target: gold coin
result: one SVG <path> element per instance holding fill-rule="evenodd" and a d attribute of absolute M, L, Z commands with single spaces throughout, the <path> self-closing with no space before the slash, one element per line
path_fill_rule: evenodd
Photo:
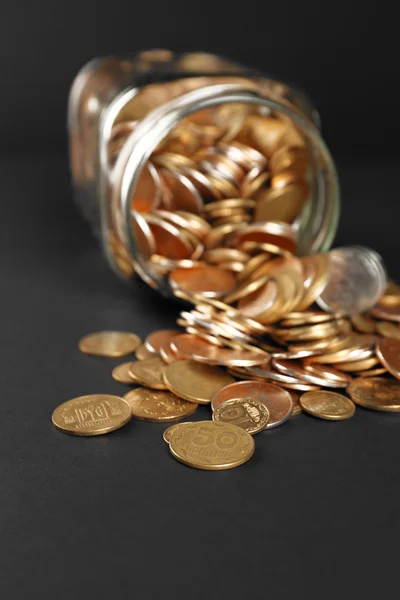
<path fill-rule="evenodd" d="M 164 380 L 168 389 L 177 396 L 191 402 L 202 404 L 209 404 L 215 393 L 225 386 L 234 382 L 233 378 L 218 367 L 201 363 L 191 360 L 185 360 L 183 361 L 177 361 L 167 366 L 164 375 Z"/>
<path fill-rule="evenodd" d="M 366 408 L 381 411 L 400 412 L 400 382 L 393 378 L 374 377 L 370 378 L 361 377 L 352 381 L 347 390 L 350 396 L 354 402 Z"/>
<path fill-rule="evenodd" d="M 195 468 L 207 470 L 222 470 L 236 467 L 248 461 L 254 453 L 255 445 L 252 436 L 242 429 L 235 425 L 212 421 L 202 421 L 194 423 L 189 423 L 173 432 L 170 441 L 170 450 L 172 455 L 182 463 Z"/>
<path fill-rule="evenodd" d="M 305 182 L 294 183 L 283 188 L 279 188 L 263 190 L 259 195 L 254 217 L 256 221 L 260 222 L 267 221 L 278 221 L 288 223 L 292 223 L 300 213 L 309 195 L 309 185 Z"/>
<path fill-rule="evenodd" d="M 84 336 L 79 342 L 79 348 L 81 352 L 91 355 L 107 357 L 119 357 L 127 355 L 134 352 L 140 344 L 140 339 L 136 334 L 119 331 L 103 331 Z"/>
<path fill-rule="evenodd" d="M 400 380 L 400 340 L 395 339 L 391 338 L 384 338 L 379 341 L 376 349 L 376 353 L 383 366 L 395 377 Z"/>
<path fill-rule="evenodd" d="M 134 418 L 154 422 L 161 422 L 176 421 L 187 417 L 194 413 L 197 408 L 197 404 L 183 400 L 166 391 L 156 391 L 142 387 L 130 391 L 124 397 L 129 404 Z"/>
<path fill-rule="evenodd" d="M 132 362 L 129 371 L 132 378 L 136 383 L 154 389 L 164 390 L 167 389 L 164 383 L 163 378 L 165 367 L 164 361 L 159 357 L 152 358 L 140 361 Z"/>
<path fill-rule="evenodd" d="M 346 362 L 340 363 L 336 363 L 336 368 L 340 370 L 348 372 L 352 372 L 368 370 L 380 364 L 379 360 L 376 356 L 372 356 L 372 357 L 360 360 L 354 360 Z"/>
<path fill-rule="evenodd" d="M 162 346 L 166 343 L 170 341 L 173 337 L 180 334 L 181 332 L 177 330 L 171 330 L 161 330 L 155 331 L 149 334 L 145 340 L 144 344 L 150 355 L 154 356 L 155 354 L 159 354 Z"/>
<path fill-rule="evenodd" d="M 179 428 L 188 424 L 189 423 L 178 423 L 168 427 L 163 433 L 163 439 L 165 443 L 169 446 L 170 440 L 174 432 Z"/>
<path fill-rule="evenodd" d="M 120 383 L 129 385 L 135 384 L 135 381 L 130 374 L 129 370 L 133 362 L 127 362 L 117 366 L 113 369 L 112 374 L 113 379 L 114 379 Z"/>
<path fill-rule="evenodd" d="M 376 329 L 378 333 L 384 337 L 388 338 L 392 338 L 400 340 L 400 328 L 398 325 L 391 322 L 383 321 L 379 321 L 381 322 L 376 323 Z"/>
<path fill-rule="evenodd" d="M 312 391 L 302 395 L 300 399 L 300 403 L 304 411 L 318 418 L 329 420 L 340 420 L 347 419 L 353 416 L 355 412 L 355 408 L 354 404 L 351 400 L 340 394 L 334 392 L 322 391 Z"/>
<path fill-rule="evenodd" d="M 82 436 L 92 436 L 105 434 L 120 428 L 130 421 L 132 415 L 130 405 L 123 399 L 117 396 L 101 394 L 94 394 L 75 398 L 63 403 L 54 410 L 52 417 L 52 423 L 56 428 L 65 433 Z"/>
<path fill-rule="evenodd" d="M 365 315 L 359 314 L 361 315 L 354 315 L 350 317 L 353 327 L 358 331 L 362 333 L 367 333 L 372 334 L 376 332 L 376 321 Z"/>
<path fill-rule="evenodd" d="M 221 422 L 233 424 L 243 429 L 253 435 L 265 429 L 269 419 L 269 412 L 266 405 L 252 398 L 236 398 L 227 401 L 220 405 L 213 413 L 213 420 Z"/>
<path fill-rule="evenodd" d="M 375 377 L 386 374 L 387 372 L 386 368 L 382 367 L 383 368 L 375 368 L 364 371 L 355 372 L 354 375 L 360 377 Z"/>
<path fill-rule="evenodd" d="M 289 389 L 288 391 L 290 394 L 292 398 L 293 402 L 293 406 L 292 417 L 296 416 L 302 413 L 303 411 L 300 402 L 300 393 L 294 390 Z"/>
<path fill-rule="evenodd" d="M 138 360 L 144 360 L 149 358 L 153 358 L 155 355 L 155 353 L 150 351 L 146 348 L 145 344 L 141 344 L 137 349 L 135 352 L 135 355 Z"/>

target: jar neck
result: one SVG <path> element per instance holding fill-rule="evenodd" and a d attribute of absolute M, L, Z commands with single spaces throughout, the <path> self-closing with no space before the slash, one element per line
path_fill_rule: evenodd
<path fill-rule="evenodd" d="M 311 200 L 301 217 L 299 224 L 299 241 L 298 254 L 305 255 L 329 249 L 337 229 L 339 213 L 339 186 L 336 170 L 329 152 L 316 126 L 291 106 L 261 94 L 254 89 L 237 84 L 219 84 L 201 88 L 183 95 L 153 110 L 140 122 L 127 140 L 119 155 L 111 176 L 112 192 L 112 207 L 118 234 L 126 249 L 130 253 L 150 284 L 167 291 L 162 277 L 158 273 L 150 271 L 146 258 L 140 253 L 132 226 L 132 214 L 131 201 L 142 170 L 156 147 L 182 119 L 200 110 L 228 103 L 240 103 L 266 107 L 275 113 L 281 113 L 292 120 L 304 138 L 309 150 L 312 161 L 313 187 Z"/>

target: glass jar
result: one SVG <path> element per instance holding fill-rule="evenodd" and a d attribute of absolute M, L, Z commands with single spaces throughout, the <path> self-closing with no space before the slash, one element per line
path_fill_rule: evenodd
<path fill-rule="evenodd" d="M 301 256 L 329 250 L 335 235 L 339 214 L 339 188 L 334 164 L 320 133 L 319 116 L 309 99 L 299 91 L 260 73 L 214 55 L 199 53 L 176 54 L 167 50 L 149 50 L 129 59 L 110 58 L 96 59 L 87 64 L 77 75 L 70 92 L 68 124 L 69 128 L 71 170 L 76 201 L 101 241 L 106 256 L 113 269 L 127 280 L 137 273 L 151 286 L 166 294 L 171 294 L 167 264 L 185 264 L 185 256 L 167 256 L 160 270 L 160 261 L 154 261 L 155 248 L 152 244 L 152 209 L 171 210 L 179 224 L 180 211 L 165 205 L 165 196 L 156 202 L 153 198 L 165 192 L 165 177 L 160 184 L 160 162 L 167 177 L 169 166 L 168 159 L 159 157 L 164 142 L 169 153 L 181 144 L 185 136 L 184 127 L 190 125 L 190 131 L 201 131 L 202 140 L 210 136 L 209 144 L 220 152 L 222 146 L 229 157 L 228 166 L 232 169 L 232 149 L 227 148 L 232 141 L 241 140 L 233 146 L 242 148 L 244 124 L 252 123 L 252 147 L 271 160 L 271 151 L 276 154 L 283 139 L 288 148 L 303 148 L 307 155 L 307 199 L 292 224 L 297 240 L 297 254 Z M 196 181 L 190 168 L 183 175 L 202 197 L 203 202 L 209 201 L 203 180 Z M 187 240 L 190 232 L 170 221 L 171 228 Z M 224 182 L 208 163 L 214 185 Z M 233 198 L 228 186 L 226 193 L 217 188 L 219 198 Z M 198 259 L 201 254 L 193 244 L 194 254 L 188 256 L 189 262 Z M 159 161 L 158 166 L 148 162 L 154 152 Z M 264 123 L 272 124 L 272 129 L 263 129 Z M 182 138 L 173 138 L 178 129 Z M 233 212 L 237 223 L 241 215 Z M 273 132 L 276 125 L 281 133 Z M 183 177 L 173 172 L 172 177 Z"/>

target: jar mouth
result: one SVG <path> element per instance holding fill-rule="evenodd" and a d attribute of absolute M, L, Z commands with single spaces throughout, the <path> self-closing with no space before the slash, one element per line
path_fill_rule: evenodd
<path fill-rule="evenodd" d="M 136 236 L 132 226 L 132 215 L 140 220 L 144 218 L 138 213 L 132 210 L 131 201 L 141 174 L 153 151 L 181 120 L 201 110 L 225 104 L 247 104 L 265 108 L 277 114 L 281 113 L 290 119 L 304 137 L 312 160 L 313 183 L 311 198 L 303 208 L 297 224 L 299 239 L 298 254 L 303 255 L 328 250 L 336 233 L 339 215 L 339 186 L 335 167 L 329 152 L 316 126 L 301 115 L 290 105 L 260 94 L 257 90 L 238 84 L 218 84 L 204 87 L 185 94 L 153 110 L 139 123 L 127 139 L 118 156 L 112 172 L 110 181 L 112 188 L 112 205 L 116 220 L 115 225 L 119 236 L 127 251 L 134 259 L 140 274 L 152 287 L 156 287 L 166 294 L 171 292 L 163 276 L 150 267 L 148 260 L 139 249 Z"/>

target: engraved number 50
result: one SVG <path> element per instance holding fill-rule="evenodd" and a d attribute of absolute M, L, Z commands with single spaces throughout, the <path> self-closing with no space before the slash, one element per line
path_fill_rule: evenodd
<path fill-rule="evenodd" d="M 211 445 L 214 441 L 218 448 L 222 449 L 228 449 L 233 447 L 237 443 L 238 439 L 237 435 L 233 432 L 222 432 L 216 435 L 212 433 L 205 427 L 201 426 L 198 431 L 196 436 L 192 439 L 193 443 L 199 446 L 206 446 Z"/>

